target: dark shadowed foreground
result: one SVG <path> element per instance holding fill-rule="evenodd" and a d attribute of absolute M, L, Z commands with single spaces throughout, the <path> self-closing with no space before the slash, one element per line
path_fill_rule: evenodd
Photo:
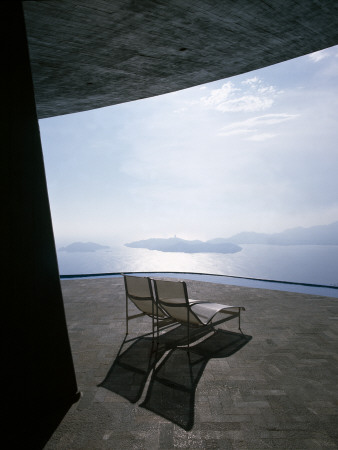
<path fill-rule="evenodd" d="M 197 344 L 189 354 L 175 347 L 176 339 L 184 339 L 184 330 L 177 330 L 162 338 L 157 353 L 148 337 L 138 339 L 129 345 L 123 344 L 125 329 L 124 316 L 125 298 L 122 278 L 63 280 L 62 285 L 72 349 L 79 388 L 83 394 L 79 402 L 73 406 L 47 445 L 46 449 L 170 449 L 174 448 L 251 449 L 313 449 L 338 448 L 338 395 L 336 387 L 338 376 L 338 301 L 332 298 L 190 281 L 186 282 L 193 298 L 204 298 L 226 304 L 242 305 L 247 309 L 242 315 L 242 327 L 245 337 L 238 333 L 236 321 L 227 322 L 220 331 Z M 134 337 L 150 330 L 150 320 L 142 318 L 130 322 L 130 330 Z"/>

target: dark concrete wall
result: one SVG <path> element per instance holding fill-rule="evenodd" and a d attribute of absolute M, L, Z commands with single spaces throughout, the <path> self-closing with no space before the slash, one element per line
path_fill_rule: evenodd
<path fill-rule="evenodd" d="M 22 7 L 20 2 L 0 2 L 0 22 L 2 67 L 1 72 L 1 145 L 3 193 L 5 193 L 2 211 L 2 222 L 5 228 L 2 237 L 4 250 L 2 257 L 5 269 L 2 287 L 2 342 L 3 346 L 2 371 L 5 376 L 4 390 L 5 398 L 2 408 L 6 418 L 6 433 L 1 436 L 2 443 L 7 435 L 13 448 L 41 448 L 76 398 L 77 387 L 69 342 L 60 284 L 39 132 Z M 17 446 L 24 441 L 24 447 Z"/>

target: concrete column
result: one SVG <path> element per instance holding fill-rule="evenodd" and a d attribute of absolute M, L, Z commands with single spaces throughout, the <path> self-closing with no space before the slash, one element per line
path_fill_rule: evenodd
<path fill-rule="evenodd" d="M 56 255 L 36 109 L 22 6 L 18 1 L 0 1 L 1 83 L 1 137 L 2 179 L 4 183 L 1 219 L 5 229 L 1 236 L 4 250 L 2 257 L 5 268 L 1 289 L 1 311 L 3 335 L 2 340 L 3 347 L 2 370 L 6 380 L 2 387 L 5 392 L 5 406 L 3 410 L 7 421 L 5 429 L 14 449 L 22 442 L 25 448 L 41 448 L 49 438 L 72 403 L 77 400 L 77 387 L 66 323 Z"/>

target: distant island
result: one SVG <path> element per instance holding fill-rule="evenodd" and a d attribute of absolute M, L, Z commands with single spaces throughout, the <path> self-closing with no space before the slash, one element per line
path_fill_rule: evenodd
<path fill-rule="evenodd" d="M 75 242 L 65 247 L 61 247 L 58 251 L 75 252 L 94 252 L 98 250 L 108 249 L 111 247 L 89 242 L 85 243 L 81 242 Z"/>
<path fill-rule="evenodd" d="M 271 234 L 251 232 L 243 232 L 227 238 L 217 238 L 207 242 L 213 243 L 232 242 L 238 244 L 257 244 L 280 245 L 338 245 L 338 221 L 328 225 L 315 226 L 307 228 L 299 227 L 288 229 L 282 232 Z"/>
<path fill-rule="evenodd" d="M 328 225 L 315 226 L 307 228 L 299 227 L 286 230 L 282 232 L 273 234 L 250 232 L 243 232 L 232 236 L 228 238 L 216 238 L 204 242 L 199 240 L 186 240 L 175 237 L 166 239 L 162 238 L 152 238 L 129 243 L 124 245 L 132 248 L 143 248 L 165 252 L 202 253 L 235 253 L 241 251 L 240 245 L 251 244 L 276 245 L 338 245 L 338 221 Z"/>
<path fill-rule="evenodd" d="M 239 245 L 228 242 L 215 243 L 209 242 L 205 242 L 198 240 L 186 240 L 175 237 L 166 239 L 162 238 L 153 238 L 145 240 L 142 240 L 125 244 L 125 246 L 133 248 L 143 248 L 165 252 L 201 253 L 235 253 L 241 251 L 241 247 Z"/>

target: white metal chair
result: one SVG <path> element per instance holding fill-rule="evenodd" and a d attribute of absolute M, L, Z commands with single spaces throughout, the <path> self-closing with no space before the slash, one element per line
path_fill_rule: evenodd
<path fill-rule="evenodd" d="M 158 334 L 159 328 L 177 323 L 176 320 L 169 316 L 157 303 L 153 293 L 152 283 L 149 277 L 134 276 L 123 274 L 126 296 L 126 336 L 128 335 L 129 331 L 128 321 L 146 315 L 152 319 L 152 329 L 151 333 L 154 339 L 155 328 Z M 132 302 L 140 312 L 140 313 L 129 316 L 128 299 Z"/>
<path fill-rule="evenodd" d="M 159 280 L 153 279 L 157 304 L 169 317 L 178 322 L 187 326 L 188 340 L 188 347 L 189 349 L 190 331 L 190 327 L 209 327 L 215 330 L 215 326 L 232 319 L 238 317 L 239 322 L 238 327 L 241 332 L 240 315 L 241 311 L 246 309 L 240 306 L 233 306 L 216 303 L 200 300 L 195 300 L 189 299 L 186 282 L 182 281 L 175 281 Z M 220 313 L 224 316 L 218 320 L 214 320 L 215 316 Z"/>

